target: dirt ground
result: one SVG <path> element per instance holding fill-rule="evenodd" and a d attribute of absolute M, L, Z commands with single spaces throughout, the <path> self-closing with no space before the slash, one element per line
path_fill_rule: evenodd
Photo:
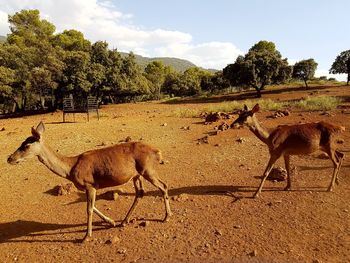
<path fill-rule="evenodd" d="M 76 114 L 76 122 L 62 123 L 62 112 L 0 120 L 0 180 L 0 262 L 313 262 L 350 262 L 350 157 L 349 153 L 350 88 L 345 86 L 312 90 L 266 91 L 262 97 L 282 100 L 300 98 L 309 95 L 336 95 L 345 98 L 342 107 L 331 112 L 308 112 L 291 109 L 291 115 L 277 119 L 266 118 L 274 112 L 262 110 L 257 116 L 265 127 L 272 129 L 275 125 L 324 120 L 345 126 L 347 130 L 339 136 L 345 141 L 338 148 L 346 154 L 339 176 L 340 182 L 331 193 L 326 191 L 331 180 L 333 165 L 329 159 L 320 158 L 318 153 L 311 156 L 293 156 L 290 163 L 297 168 L 292 178 L 292 191 L 282 191 L 287 182 L 267 182 L 259 199 L 251 199 L 258 186 L 269 156 L 267 147 L 247 129 L 231 129 L 212 136 L 216 123 L 204 126 L 202 118 L 179 118 L 173 112 L 188 109 L 202 109 L 223 100 L 232 100 L 242 95 L 228 96 L 169 104 L 153 102 L 102 106 L 100 120 L 93 118 L 87 123 L 85 114 Z M 76 190 L 70 194 L 57 196 L 54 190 L 55 186 L 69 182 L 55 175 L 35 158 L 18 165 L 7 165 L 7 158 L 30 133 L 31 128 L 41 121 L 45 123 L 45 142 L 64 155 L 75 155 L 87 150 L 99 148 L 117 143 L 129 136 L 160 148 L 166 161 L 165 165 L 159 165 L 159 174 L 168 185 L 173 215 L 168 223 L 159 222 L 164 216 L 164 206 L 160 192 L 148 183 L 144 183 L 146 194 L 132 215 L 133 220 L 128 226 L 111 228 L 94 215 L 93 222 L 93 240 L 84 244 L 80 243 L 86 232 L 86 211 L 85 194 Z M 104 193 L 113 189 L 99 190 L 96 205 L 103 212 L 120 223 L 132 203 L 134 195 L 133 184 L 130 182 L 118 188 L 120 193 L 116 200 L 109 200 Z M 208 143 L 197 144 L 197 140 L 209 134 Z M 276 166 L 283 166 L 283 160 L 279 160 Z"/>

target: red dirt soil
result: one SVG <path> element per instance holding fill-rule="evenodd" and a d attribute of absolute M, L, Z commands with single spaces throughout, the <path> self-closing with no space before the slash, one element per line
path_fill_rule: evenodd
<path fill-rule="evenodd" d="M 76 123 L 62 123 L 62 112 L 0 120 L 0 136 L 2 144 L 0 152 L 0 201 L 0 262 L 7 262 L 316 262 L 350 262 L 350 161 L 349 153 L 350 88 L 345 86 L 316 89 L 317 95 L 341 96 L 345 99 L 341 108 L 325 113 L 320 111 L 308 112 L 289 108 L 291 115 L 275 119 L 266 117 L 274 113 L 263 110 L 256 115 L 265 127 L 272 128 L 280 124 L 290 124 L 323 120 L 347 127 L 340 137 L 345 141 L 338 148 L 346 154 L 339 176 L 340 184 L 335 186 L 334 192 L 326 192 L 332 176 L 333 166 L 329 159 L 318 157 L 319 153 L 308 156 L 292 156 L 291 165 L 296 167 L 296 172 L 292 176 L 292 191 L 283 191 L 287 181 L 277 182 L 267 181 L 259 199 L 251 199 L 258 186 L 269 156 L 267 147 L 247 129 L 230 129 L 208 138 L 208 143 L 197 144 L 197 140 L 212 132 L 216 123 L 204 126 L 202 118 L 176 118 L 172 112 L 179 109 L 201 109 L 222 100 L 235 99 L 237 95 L 210 98 L 206 101 L 194 100 L 176 104 L 164 104 L 156 102 L 102 106 L 100 120 L 93 118 L 87 123 L 85 114 L 76 114 Z M 76 191 L 67 195 L 57 196 L 53 190 L 57 185 L 66 184 L 66 180 L 55 175 L 35 158 L 18 165 L 10 165 L 6 162 L 8 155 L 15 151 L 22 141 L 29 136 L 31 127 L 36 125 L 41 121 L 45 122 L 46 130 L 44 136 L 46 143 L 64 155 L 74 155 L 90 149 L 94 149 L 118 143 L 129 136 L 160 148 L 166 161 L 165 165 L 159 165 L 159 175 L 168 185 L 173 215 L 168 223 L 159 222 L 165 214 L 161 193 L 149 183 L 144 182 L 146 193 L 134 211 L 131 223 L 124 227 L 111 228 L 94 215 L 92 242 L 80 243 L 86 232 L 86 212 L 85 193 Z M 104 193 L 112 189 L 99 190 L 96 205 L 100 210 L 120 223 L 131 205 L 134 197 L 133 183 L 123 185 L 117 200 L 106 200 Z M 281 92 L 277 90 L 265 91 L 263 98 L 284 100 L 305 97 L 313 92 L 301 89 Z M 276 166 L 283 166 L 283 160 L 279 160 Z"/>

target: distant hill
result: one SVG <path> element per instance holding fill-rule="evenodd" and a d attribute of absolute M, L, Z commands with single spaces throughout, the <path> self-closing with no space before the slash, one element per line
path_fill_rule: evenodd
<path fill-rule="evenodd" d="M 191 62 L 187 60 L 177 58 L 165 57 L 157 57 L 151 58 L 145 57 L 135 54 L 134 54 L 136 58 L 136 61 L 141 67 L 143 69 L 151 62 L 155 61 L 159 61 L 163 62 L 164 65 L 173 67 L 176 71 L 183 72 L 188 69 L 192 67 L 196 67 L 196 65 Z M 129 56 L 128 55 L 128 53 L 120 52 L 122 56 L 123 57 Z"/>

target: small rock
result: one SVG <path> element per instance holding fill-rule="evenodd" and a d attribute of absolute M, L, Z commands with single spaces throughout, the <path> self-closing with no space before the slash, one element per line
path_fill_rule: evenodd
<path fill-rule="evenodd" d="M 119 191 L 109 191 L 105 192 L 105 193 L 101 195 L 105 200 L 112 200 L 116 201 L 119 197 L 120 196 L 118 192 Z"/>
<path fill-rule="evenodd" d="M 221 230 L 220 229 L 216 229 L 214 233 L 214 234 L 218 236 L 222 236 L 223 234 Z"/>
<path fill-rule="evenodd" d="M 208 144 L 209 142 L 208 138 L 209 140 L 209 135 L 208 137 L 207 135 L 197 140 L 199 143 L 204 143 Z"/>
<path fill-rule="evenodd" d="M 150 226 L 149 225 L 149 221 L 144 221 L 140 223 L 139 226 L 144 227 Z"/>
<path fill-rule="evenodd" d="M 245 139 L 243 138 L 239 138 L 236 140 L 238 143 L 242 143 L 245 142 Z"/>
<path fill-rule="evenodd" d="M 66 183 L 68 184 L 63 184 L 59 185 L 54 188 L 55 191 L 57 196 L 67 195 L 73 192 L 74 192 L 74 185 L 71 183 Z"/>
<path fill-rule="evenodd" d="M 256 255 L 258 254 L 256 249 L 254 249 L 250 254 L 249 252 L 249 256 L 254 257 L 258 256 Z"/>
<path fill-rule="evenodd" d="M 126 249 L 122 249 L 124 248 L 120 249 L 116 252 L 119 254 L 126 254 Z"/>
<path fill-rule="evenodd" d="M 161 126 L 165 127 L 169 124 L 166 123 L 163 123 Z"/>
<path fill-rule="evenodd" d="M 230 127 L 227 123 L 223 122 L 217 127 L 219 129 L 217 130 L 223 131 L 228 130 Z"/>
<path fill-rule="evenodd" d="M 183 193 L 175 197 L 172 198 L 174 199 L 172 200 L 181 202 L 183 201 L 187 201 L 189 198 L 188 194 Z"/>
<path fill-rule="evenodd" d="M 132 140 L 133 139 L 129 136 L 127 136 L 125 140 L 125 142 L 128 142 Z"/>
<path fill-rule="evenodd" d="M 2 127 L 0 131 L 5 131 L 5 127 Z"/>
<path fill-rule="evenodd" d="M 283 181 L 287 179 L 287 172 L 284 168 L 280 167 L 276 167 L 272 169 L 267 178 L 268 180 L 272 180 L 272 181 L 276 180 L 277 181 Z"/>
<path fill-rule="evenodd" d="M 104 243 L 108 244 L 115 244 L 120 242 L 120 238 L 116 235 L 115 236 L 109 239 Z"/>
<path fill-rule="evenodd" d="M 221 118 L 220 112 L 212 112 L 214 113 L 209 113 L 205 118 L 205 123 L 210 123 L 215 122 L 220 120 Z"/>
<path fill-rule="evenodd" d="M 242 229 L 242 226 L 238 225 L 237 225 L 232 226 L 236 229 Z"/>

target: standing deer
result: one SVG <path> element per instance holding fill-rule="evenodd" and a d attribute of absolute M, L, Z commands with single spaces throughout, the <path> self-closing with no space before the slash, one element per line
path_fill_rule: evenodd
<path fill-rule="evenodd" d="M 136 193 L 134 201 L 125 218 L 122 222 L 122 226 L 125 226 L 129 221 L 130 216 L 144 192 L 142 185 L 141 176 L 162 191 L 164 200 L 166 213 L 163 221 L 168 221 L 171 213 L 167 189 L 167 185 L 158 178 L 155 169 L 157 164 L 162 162 L 160 150 L 139 142 L 130 142 L 116 145 L 106 148 L 88 151 L 73 157 L 66 157 L 58 154 L 45 144 L 43 139 L 44 125 L 41 121 L 35 130 L 32 126 L 32 136 L 28 137 L 15 152 L 8 157 L 8 163 L 15 164 L 35 156 L 54 173 L 73 182 L 78 189 L 86 191 L 87 203 L 87 231 L 83 241 L 89 240 L 92 235 L 92 216 L 94 212 L 103 220 L 113 226 L 116 226 L 115 221 L 106 216 L 96 208 L 95 204 L 96 192 L 97 189 L 121 185 L 126 183 L 132 178 Z"/>
<path fill-rule="evenodd" d="M 285 190 L 290 190 L 291 186 L 290 169 L 290 155 L 305 155 L 310 154 L 318 150 L 325 152 L 333 162 L 334 168 L 332 180 L 328 188 L 328 191 L 332 191 L 335 182 L 338 183 L 338 175 L 344 155 L 344 154 L 336 150 L 335 149 L 334 134 L 345 130 L 343 126 L 338 126 L 325 122 L 310 123 L 293 125 L 281 125 L 269 132 L 261 126 L 254 114 L 259 111 L 259 104 L 256 104 L 251 111 L 246 105 L 245 105 L 238 118 L 231 124 L 231 128 L 247 125 L 252 132 L 263 142 L 268 146 L 270 155 L 269 161 L 263 175 L 263 178 L 258 189 L 254 195 L 254 197 L 258 197 L 261 192 L 264 183 L 276 161 L 283 155 L 287 174 L 287 185 Z"/>

